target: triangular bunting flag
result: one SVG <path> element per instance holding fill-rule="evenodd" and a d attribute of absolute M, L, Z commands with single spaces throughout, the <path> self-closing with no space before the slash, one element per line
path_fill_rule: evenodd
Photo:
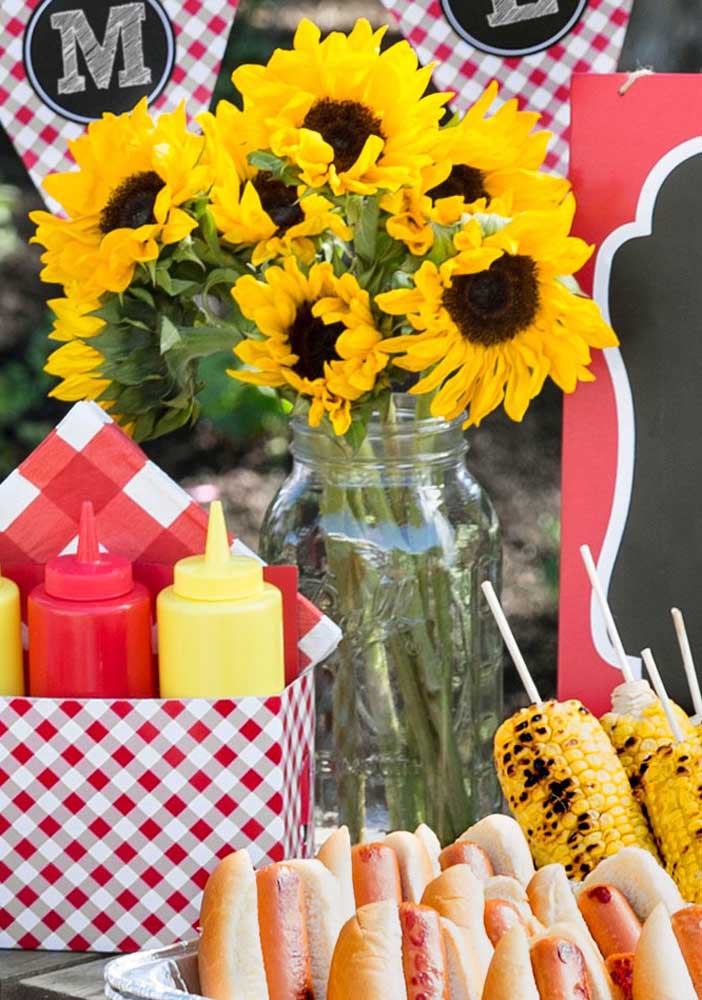
<path fill-rule="evenodd" d="M 456 91 L 455 108 L 464 110 L 473 103 L 492 79 L 499 81 L 501 100 L 517 97 L 523 109 L 542 113 L 542 124 L 556 135 L 546 161 L 548 167 L 564 174 L 568 171 L 569 92 L 571 75 L 576 72 L 606 73 L 615 69 L 622 48 L 633 0 L 383 0 L 384 5 L 392 12 L 423 63 L 436 62 L 435 83 L 440 89 Z"/>
<path fill-rule="evenodd" d="M 172 110 L 185 98 L 190 114 L 205 109 L 211 97 L 239 0 L 140 0 L 126 3 L 113 0 L 3 0 L 2 31 L 0 35 L 0 119 L 39 190 L 46 174 L 70 168 L 72 161 L 66 141 L 81 135 L 87 124 L 105 112 L 120 113 L 131 109 L 145 95 L 156 110 Z"/>

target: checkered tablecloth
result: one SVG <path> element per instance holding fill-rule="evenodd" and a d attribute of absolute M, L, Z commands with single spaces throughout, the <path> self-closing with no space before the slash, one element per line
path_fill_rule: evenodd
<path fill-rule="evenodd" d="M 474 102 L 493 78 L 500 83 L 500 99 L 518 98 L 523 109 L 540 112 L 543 125 L 555 135 L 545 163 L 549 168 L 563 174 L 568 173 L 568 133 L 570 121 L 570 80 L 574 72 L 606 73 L 615 70 L 623 44 L 633 0 L 589 0 L 584 14 L 573 30 L 558 43 L 545 51 L 521 57 L 504 58 L 479 51 L 471 46 L 456 33 L 444 15 L 438 0 L 382 0 L 392 13 L 423 63 L 437 62 L 434 77 L 439 89 L 456 91 L 455 108 L 463 111 Z"/>
<path fill-rule="evenodd" d="M 0 121 L 11 139 L 38 189 L 49 204 L 50 200 L 42 190 L 42 180 L 50 173 L 69 169 L 74 165 L 66 142 L 83 134 L 84 126 L 63 118 L 42 102 L 29 83 L 23 61 L 23 35 L 29 19 L 41 0 L 2 0 L 0 23 Z M 153 104 L 157 111 L 173 110 L 184 99 L 190 116 L 206 109 L 210 101 L 239 0 L 161 0 L 177 34 L 174 70 L 166 87 Z"/>
<path fill-rule="evenodd" d="M 208 515 L 192 498 L 151 461 L 96 403 L 80 401 L 27 459 L 0 484 L 0 567 L 20 585 L 24 599 L 31 586 L 41 578 L 43 564 L 57 554 L 76 551 L 81 503 L 90 499 L 95 509 L 99 541 L 108 550 L 126 556 L 139 566 L 172 565 L 181 558 L 204 551 Z M 298 598 L 298 621 L 300 670 L 326 657 L 339 642 L 341 630 L 300 594 Z M 253 555 L 241 542 L 235 542 L 233 547 L 238 553 Z"/>

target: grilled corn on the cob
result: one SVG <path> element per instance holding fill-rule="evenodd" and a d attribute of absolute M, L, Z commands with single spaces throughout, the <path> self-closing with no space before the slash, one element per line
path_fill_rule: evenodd
<path fill-rule="evenodd" d="M 651 826 L 659 843 L 667 870 L 676 883 L 684 899 L 692 903 L 702 903 L 702 747 L 696 739 L 659 748 L 644 767 L 642 786 Z"/>
<path fill-rule="evenodd" d="M 624 683 L 612 692 L 612 711 L 602 717 L 601 723 L 620 759 L 629 778 L 635 798 L 645 807 L 641 782 L 643 766 L 659 747 L 673 742 L 674 737 L 667 720 L 664 709 L 646 680 Z M 694 737 L 696 733 L 694 726 L 685 712 L 678 705 L 672 705 L 685 737 Z"/>
<path fill-rule="evenodd" d="M 598 720 L 577 700 L 563 702 L 549 701 L 519 711 L 499 728 L 495 737 L 496 766 L 503 792 L 528 839 L 537 867 L 556 862 L 563 863 L 570 878 L 580 881 L 605 857 L 615 854 L 624 846 L 639 846 L 656 853 L 655 845 L 640 807 L 633 796 L 626 773 Z"/>

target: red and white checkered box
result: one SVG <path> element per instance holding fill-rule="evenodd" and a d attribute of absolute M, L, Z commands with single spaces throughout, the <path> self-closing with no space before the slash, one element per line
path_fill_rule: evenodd
<path fill-rule="evenodd" d="M 332 650 L 341 636 L 338 628 L 291 588 L 284 568 L 265 570 L 283 589 L 284 603 L 298 623 L 286 642 L 287 687 L 281 695 L 267 698 L 162 700 L 0 699 L 0 947 L 120 951 L 157 947 L 190 937 L 197 922 L 202 889 L 218 858 L 247 846 L 255 865 L 308 854 L 312 847 L 312 804 L 314 745 L 314 665 Z M 21 585 L 24 599 L 49 557 L 74 547 L 81 500 L 92 499 L 103 544 L 134 559 L 136 573 L 155 589 L 169 578 L 174 560 L 204 549 L 207 515 L 93 404 L 80 402 L 29 458 L 0 485 L 0 566 Z"/>
<path fill-rule="evenodd" d="M 131 951 L 162 946 L 194 936 L 204 884 L 219 859 L 245 846 L 257 866 L 295 856 L 307 857 L 312 849 L 314 690 L 312 670 L 308 669 L 277 698 L 209 701 L 203 699 L 119 701 L 98 700 L 0 699 L 0 948 Z"/>

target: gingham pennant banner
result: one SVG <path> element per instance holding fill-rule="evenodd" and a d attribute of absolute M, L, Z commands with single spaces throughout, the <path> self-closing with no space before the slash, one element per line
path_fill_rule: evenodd
<path fill-rule="evenodd" d="M 0 22 L 0 119 L 40 192 L 45 175 L 69 169 L 73 163 L 66 142 L 79 136 L 89 122 L 107 111 L 119 113 L 129 110 L 145 95 L 152 107 L 160 111 L 172 110 L 184 99 L 190 114 L 203 110 L 209 104 L 239 0 L 3 0 Z"/>
<path fill-rule="evenodd" d="M 568 174 L 568 135 L 570 119 L 570 82 L 572 74 L 585 72 L 606 73 L 615 70 L 623 44 L 633 0 L 383 0 L 424 64 L 436 61 L 435 82 L 439 89 L 455 91 L 454 109 L 465 110 L 480 96 L 487 84 L 496 79 L 500 85 L 500 100 L 518 98 L 523 109 L 541 113 L 541 124 L 555 134 L 546 161 L 547 168 Z"/>

